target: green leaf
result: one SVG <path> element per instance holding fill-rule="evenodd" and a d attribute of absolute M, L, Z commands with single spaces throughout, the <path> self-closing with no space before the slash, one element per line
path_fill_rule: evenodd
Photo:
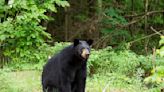
<path fill-rule="evenodd" d="M 4 41 L 6 39 L 6 35 L 0 35 L 0 41 Z"/>
<path fill-rule="evenodd" d="M 46 8 L 54 12 L 57 12 L 57 10 L 55 6 L 53 5 L 55 4 L 50 4 L 46 3 L 44 4 Z"/>
<path fill-rule="evenodd" d="M 63 7 L 69 7 L 70 5 L 67 1 L 57 0 L 55 0 L 56 4 Z"/>

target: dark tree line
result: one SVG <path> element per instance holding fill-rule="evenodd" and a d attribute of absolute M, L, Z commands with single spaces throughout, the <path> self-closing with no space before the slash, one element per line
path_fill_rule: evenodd
<path fill-rule="evenodd" d="M 159 36 L 158 35 L 154 35 L 140 40 L 137 40 L 145 36 L 155 33 L 150 27 L 152 26 L 155 30 L 159 31 L 163 30 L 164 18 L 164 1 L 162 0 L 107 0 L 69 0 L 68 2 L 70 3 L 70 7 L 64 8 L 65 9 L 58 8 L 59 11 L 56 13 L 48 13 L 55 19 L 54 21 L 50 21 L 47 25 L 47 30 L 53 37 L 54 41 L 70 41 L 75 38 L 82 38 L 86 39 L 88 38 L 92 38 L 96 41 L 95 46 L 97 48 L 101 48 L 105 47 L 109 45 L 115 46 L 119 46 L 121 44 L 119 43 L 134 42 L 132 43 L 131 44 L 131 48 L 134 49 L 143 49 L 145 50 L 151 48 L 158 45 Z M 135 42 L 136 39 L 137 41 Z M 138 48 L 135 47 L 137 46 Z"/>

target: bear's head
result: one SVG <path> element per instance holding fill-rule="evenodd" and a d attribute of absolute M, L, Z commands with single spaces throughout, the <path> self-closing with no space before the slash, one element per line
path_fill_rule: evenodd
<path fill-rule="evenodd" d="M 94 40 L 88 39 L 90 40 L 84 40 L 74 39 L 74 43 L 75 53 L 76 55 L 83 59 L 88 59 L 90 54 L 90 49 L 91 51 L 90 47 L 92 45 L 93 41 Z"/>

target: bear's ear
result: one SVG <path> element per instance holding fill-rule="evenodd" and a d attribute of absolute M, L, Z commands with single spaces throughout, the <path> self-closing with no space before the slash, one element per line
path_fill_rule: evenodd
<path fill-rule="evenodd" d="M 79 43 L 79 39 L 74 39 L 74 46 L 77 46 Z"/>
<path fill-rule="evenodd" d="M 87 40 L 87 42 L 89 45 L 90 47 L 93 43 L 93 41 L 94 40 L 91 39 Z"/>

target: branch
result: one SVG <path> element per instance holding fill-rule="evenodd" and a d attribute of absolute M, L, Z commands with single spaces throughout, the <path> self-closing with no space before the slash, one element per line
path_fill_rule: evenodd
<path fill-rule="evenodd" d="M 133 20 L 126 24 L 122 25 L 121 26 L 118 22 L 117 24 L 118 24 L 116 27 L 120 28 L 118 27 L 122 28 L 127 27 L 140 21 L 146 17 L 144 16 L 148 16 L 155 13 L 164 13 L 164 10 L 159 10 L 161 11 L 151 11 L 144 13 L 143 13 L 136 15 L 129 15 L 125 16 L 125 18 L 132 17 L 138 17 L 138 18 Z M 110 19 L 113 18 L 109 16 L 104 13 L 103 14 L 106 18 Z M 110 25 L 109 27 L 111 27 Z"/>
<path fill-rule="evenodd" d="M 150 29 L 156 33 L 161 36 L 163 36 L 160 32 L 156 31 L 151 25 Z"/>
<path fill-rule="evenodd" d="M 118 27 L 125 28 L 123 27 L 127 27 L 140 21 L 143 19 L 144 19 L 145 16 L 143 16 L 140 18 L 129 22 L 129 23 L 122 25 L 118 25 Z"/>
<path fill-rule="evenodd" d="M 130 43 L 130 44 L 138 41 L 144 39 L 155 35 L 159 33 L 153 33 L 153 34 L 148 35 L 140 38 L 133 41 L 128 42 Z M 160 32 L 164 32 L 164 30 L 160 30 L 162 31 L 159 31 L 160 34 Z"/>
<path fill-rule="evenodd" d="M 150 11 L 145 13 L 147 14 L 143 13 L 136 15 L 137 14 L 133 15 L 126 15 L 125 18 L 133 17 L 137 17 L 147 15 L 147 16 L 155 13 L 164 13 L 164 10 L 159 10 L 161 11 Z"/>
<path fill-rule="evenodd" d="M 145 18 L 145 16 L 148 16 L 155 13 L 164 13 L 164 10 L 160 11 L 152 11 L 148 12 L 145 14 L 146 13 L 142 14 L 139 14 L 139 16 L 142 15 L 140 18 L 132 21 L 127 24 L 123 25 L 119 25 L 119 27 L 124 28 L 122 27 L 127 27 L 128 26 L 136 23 Z M 137 16 L 138 16 L 138 15 L 137 14 Z"/>
<path fill-rule="evenodd" d="M 139 21 L 145 17 L 143 16 L 139 19 L 137 19 L 130 22 L 124 25 L 120 25 L 120 23 L 116 21 L 116 25 L 117 23 L 116 27 L 122 27 L 120 28 L 126 27 L 135 23 Z M 104 13 L 103 14 L 104 16 L 109 19 L 111 19 L 113 18 L 109 16 Z M 108 25 L 109 28 L 112 26 Z"/>

